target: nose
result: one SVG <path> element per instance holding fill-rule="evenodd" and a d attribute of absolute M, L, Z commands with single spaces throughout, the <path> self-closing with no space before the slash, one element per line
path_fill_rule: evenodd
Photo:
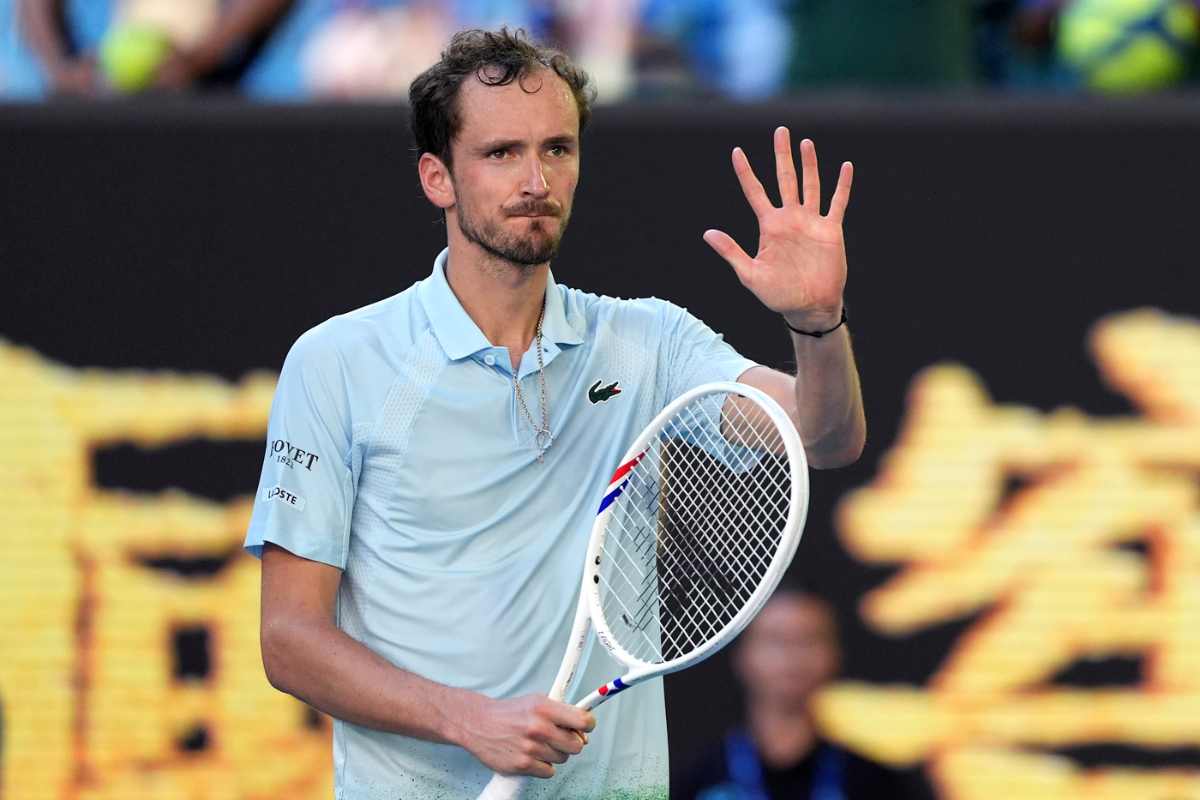
<path fill-rule="evenodd" d="M 540 158 L 535 157 L 530 159 L 522 191 L 523 195 L 528 197 L 543 198 L 549 195 L 549 187 L 545 172 L 545 166 Z"/>

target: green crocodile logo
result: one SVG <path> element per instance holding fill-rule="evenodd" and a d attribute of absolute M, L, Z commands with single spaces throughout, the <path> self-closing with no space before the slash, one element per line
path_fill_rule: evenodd
<path fill-rule="evenodd" d="M 618 386 L 618 382 L 615 381 L 605 386 L 601 386 L 602 381 L 598 380 L 588 389 L 588 398 L 592 404 L 597 404 L 608 400 L 622 391 Z"/>

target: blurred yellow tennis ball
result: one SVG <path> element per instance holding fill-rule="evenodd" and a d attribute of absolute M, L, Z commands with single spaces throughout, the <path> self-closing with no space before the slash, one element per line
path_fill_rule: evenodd
<path fill-rule="evenodd" d="M 113 28 L 103 39 L 99 53 L 101 67 L 110 85 L 121 92 L 135 92 L 146 88 L 150 85 L 162 64 L 170 54 L 171 44 L 166 34 L 158 28 L 134 25 L 124 25 Z"/>
<path fill-rule="evenodd" d="M 1059 20 L 1058 49 L 1061 60 L 1077 72 L 1086 85 L 1099 91 L 1126 92 L 1160 88 L 1174 83 L 1185 77 L 1200 35 L 1200 14 L 1192 0 L 1076 0 L 1067 6 Z"/>

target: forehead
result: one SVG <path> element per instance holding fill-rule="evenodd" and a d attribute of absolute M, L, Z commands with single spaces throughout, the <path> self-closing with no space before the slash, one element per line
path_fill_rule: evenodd
<path fill-rule="evenodd" d="M 792 634 L 812 635 L 816 634 L 827 635 L 832 633 L 832 622 L 828 616 L 828 612 L 819 604 L 805 598 L 791 595 L 782 595 L 774 598 L 763 608 L 753 625 L 761 632 L 769 635 Z"/>
<path fill-rule="evenodd" d="M 458 99 L 461 124 L 457 138 L 469 143 L 493 138 L 516 139 L 538 139 L 567 134 L 578 136 L 579 111 L 569 86 L 552 70 L 543 68 L 524 74 L 504 85 L 486 85 L 473 76 L 466 78 L 460 88 Z"/>

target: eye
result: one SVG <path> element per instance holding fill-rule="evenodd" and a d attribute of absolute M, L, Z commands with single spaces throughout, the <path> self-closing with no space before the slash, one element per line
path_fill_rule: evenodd
<path fill-rule="evenodd" d="M 487 153 L 487 158 L 495 160 L 500 160 L 507 156 L 509 152 L 508 148 L 498 148 Z"/>
<path fill-rule="evenodd" d="M 551 145 L 548 152 L 555 157 L 560 157 L 568 155 L 570 153 L 570 149 L 567 145 L 561 144 Z"/>

